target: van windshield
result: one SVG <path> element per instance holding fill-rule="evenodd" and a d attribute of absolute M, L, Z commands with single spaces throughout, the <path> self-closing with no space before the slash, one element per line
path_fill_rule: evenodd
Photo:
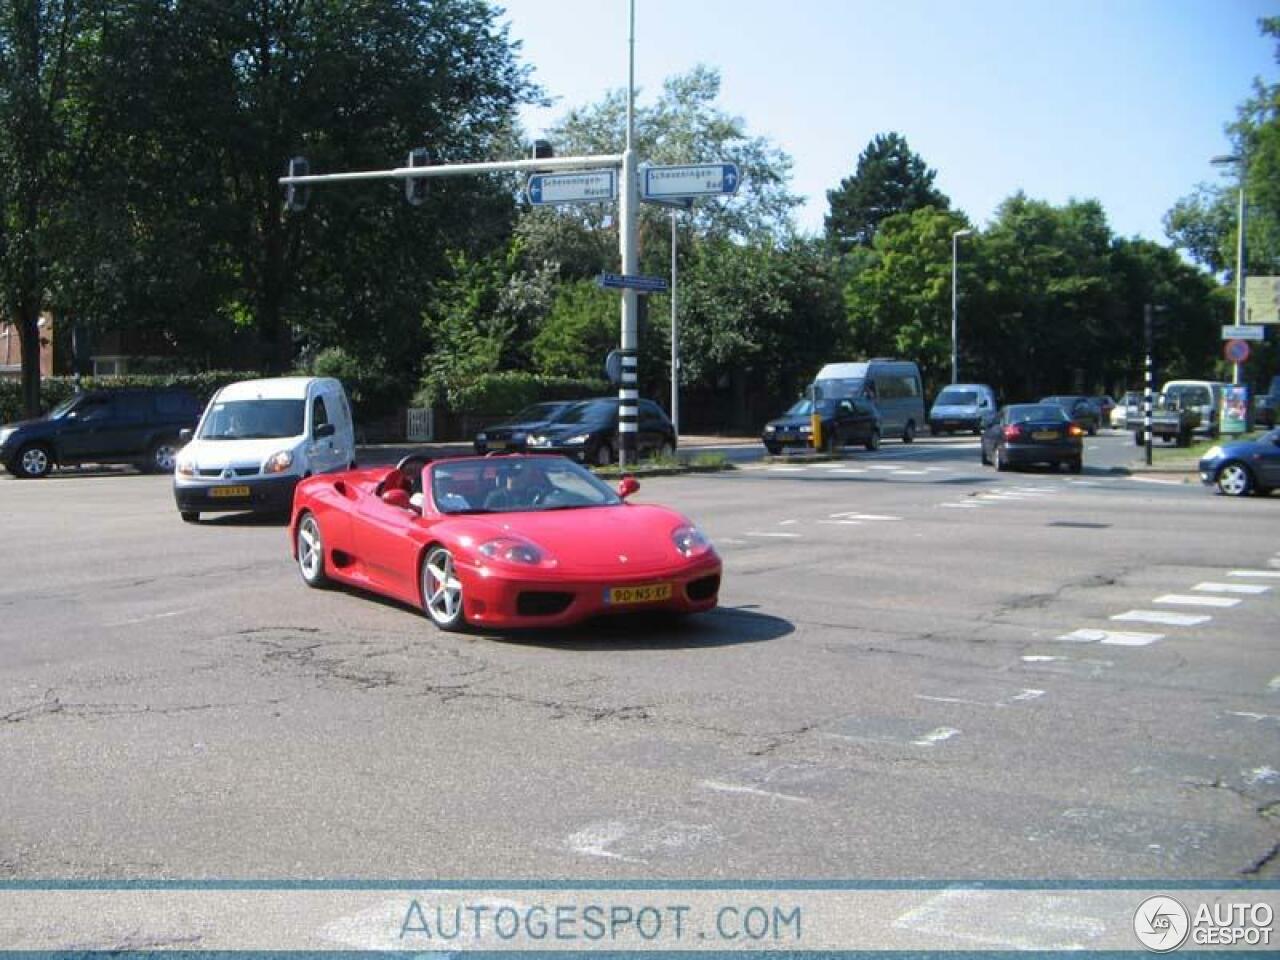
<path fill-rule="evenodd" d="M 253 439 L 296 437 L 304 433 L 305 403 L 303 399 L 251 399 L 253 400 L 219 402 L 214 404 L 205 418 L 198 435 L 200 439 L 217 441 L 222 440 Z"/>
<path fill-rule="evenodd" d="M 948 389 L 941 392 L 935 402 L 941 405 L 972 406 L 976 405 L 978 401 L 977 393 L 973 391 Z"/>
<path fill-rule="evenodd" d="M 850 378 L 846 379 L 824 379 L 815 382 L 814 386 L 820 399 L 831 400 L 858 397 L 863 395 L 865 383 L 864 378 Z"/>

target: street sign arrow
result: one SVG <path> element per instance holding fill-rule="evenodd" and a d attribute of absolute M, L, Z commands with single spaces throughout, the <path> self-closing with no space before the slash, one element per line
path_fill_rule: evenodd
<path fill-rule="evenodd" d="M 737 165 L 732 162 L 696 165 L 652 166 L 643 168 L 641 190 L 642 198 L 648 200 L 721 195 L 737 193 L 741 180 Z"/>
<path fill-rule="evenodd" d="M 530 203 L 537 205 L 576 202 L 610 201 L 616 198 L 616 170 L 602 169 L 560 174 L 536 174 L 530 177 L 527 186 L 527 193 Z"/>

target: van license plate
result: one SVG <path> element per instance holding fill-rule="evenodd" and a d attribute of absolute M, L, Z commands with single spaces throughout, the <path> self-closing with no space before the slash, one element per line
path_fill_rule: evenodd
<path fill-rule="evenodd" d="M 236 485 L 211 488 L 208 495 L 213 498 L 241 498 L 250 496 L 250 488 L 246 485 Z"/>
<path fill-rule="evenodd" d="M 672 592 L 672 586 L 669 582 L 639 586 L 612 588 L 606 592 L 606 602 L 613 604 L 638 604 L 658 602 L 670 599 Z"/>

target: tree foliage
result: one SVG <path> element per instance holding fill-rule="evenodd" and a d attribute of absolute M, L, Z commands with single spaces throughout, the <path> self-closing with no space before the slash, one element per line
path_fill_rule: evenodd
<path fill-rule="evenodd" d="M 929 206 L 944 210 L 949 207 L 949 199 L 934 187 L 936 172 L 928 167 L 923 159 L 912 151 L 904 137 L 893 132 L 875 136 L 859 156 L 855 172 L 827 194 L 830 212 L 824 220 L 828 241 L 842 253 L 856 246 L 871 246 L 880 223 L 892 216 Z"/>

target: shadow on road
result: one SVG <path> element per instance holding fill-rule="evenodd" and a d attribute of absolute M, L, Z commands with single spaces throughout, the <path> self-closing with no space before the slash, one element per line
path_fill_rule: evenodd
<path fill-rule="evenodd" d="M 476 631 L 476 637 L 499 643 L 554 646 L 561 649 L 588 651 L 613 651 L 710 648 L 773 640 L 793 632 L 794 624 L 781 618 L 757 612 L 749 607 L 721 607 L 709 612 L 683 617 L 655 612 L 601 618 L 570 628 L 502 633 Z"/>

